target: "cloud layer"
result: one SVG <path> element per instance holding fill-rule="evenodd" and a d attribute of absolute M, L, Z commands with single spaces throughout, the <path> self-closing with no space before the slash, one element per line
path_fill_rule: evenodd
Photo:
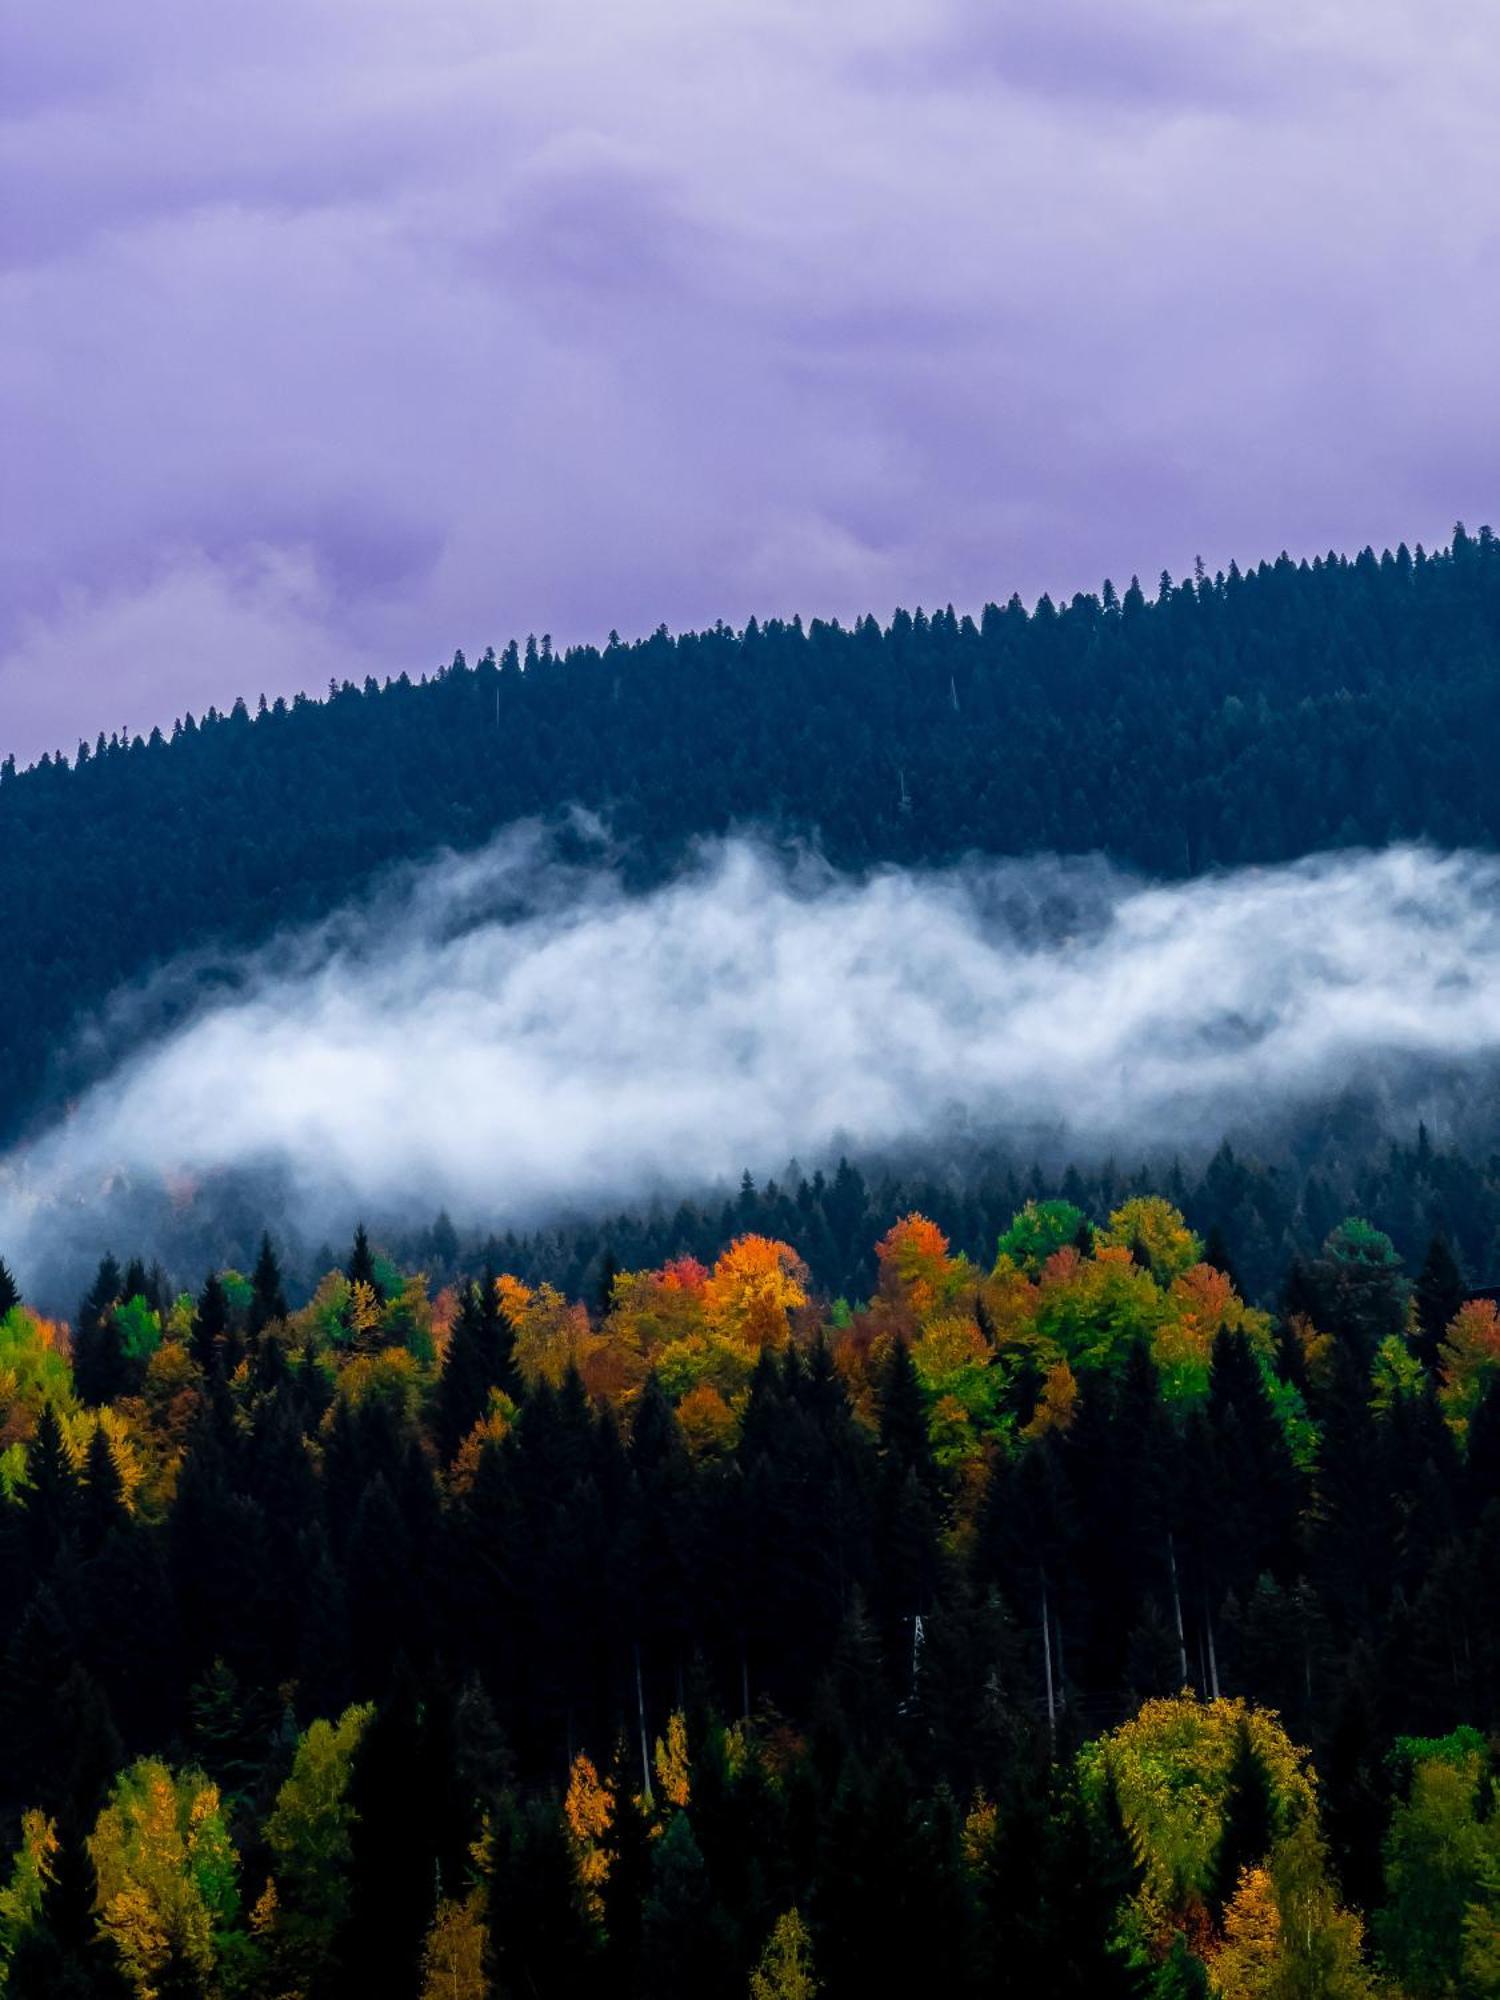
<path fill-rule="evenodd" d="M 0 1219 L 24 1266 L 28 1236 L 95 1198 L 114 1176 L 193 1180 L 229 1169 L 265 1171 L 291 1190 L 300 1228 L 341 1227 L 358 1211 L 428 1218 L 444 1203 L 458 1218 L 499 1225 L 571 1208 L 826 1154 L 987 1134 L 1128 1154 L 1188 1146 L 1353 1087 L 1387 1095 L 1394 1115 L 1412 1118 L 1441 1073 L 1461 1069 L 1471 1098 L 1500 1055 L 1500 859 L 1408 849 L 1319 859 L 1160 889 L 1120 877 L 1098 862 L 984 863 L 933 875 L 886 872 L 855 882 L 807 856 L 787 861 L 744 839 L 706 849 L 693 869 L 653 895 L 625 897 L 608 868 L 561 864 L 535 833 L 517 833 L 478 855 L 411 871 L 377 901 L 228 969 L 223 993 L 94 1088 L 59 1129 L 4 1165 Z"/>
<path fill-rule="evenodd" d="M 1483 11 L 1436 0 L 1058 0 L 891 0 L 819 10 L 783 0 L 426 0 L 60 2 L 7 10 L 0 28 L 0 176 L 25 193 L 0 219 L 0 747 L 26 758 L 96 731 L 368 671 L 416 670 L 527 628 L 566 639 L 791 610 L 828 614 L 1095 585 L 1104 574 L 1439 534 L 1491 511 L 1500 277 L 1494 186 L 1500 43 Z"/>

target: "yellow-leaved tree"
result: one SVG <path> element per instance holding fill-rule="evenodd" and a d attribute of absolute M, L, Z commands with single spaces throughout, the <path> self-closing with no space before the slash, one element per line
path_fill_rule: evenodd
<path fill-rule="evenodd" d="M 1201 1262 L 1203 1254 L 1202 1241 L 1189 1229 L 1181 1213 L 1161 1196 L 1133 1197 L 1111 1213 L 1105 1239 L 1111 1245 L 1128 1250 L 1136 1260 L 1144 1263 L 1163 1286 Z"/>
<path fill-rule="evenodd" d="M 807 1925 L 795 1907 L 778 1917 L 758 1965 L 750 1977 L 750 2000 L 812 2000 L 819 1988 L 813 1972 L 811 1940 Z"/>
<path fill-rule="evenodd" d="M 1225 1917 L 1225 1944 L 1209 1962 L 1213 1990 L 1225 2000 L 1350 2000 L 1371 2000 L 1376 1988 L 1362 1959 L 1363 1927 L 1358 1916 L 1338 1905 L 1329 1878 L 1326 1854 L 1313 1815 L 1307 1814 L 1277 1843 L 1267 1868 L 1247 1871 Z"/>
<path fill-rule="evenodd" d="M 1246 1736 L 1266 1778 L 1276 1833 L 1288 1830 L 1295 1821 L 1315 1810 L 1313 1789 L 1304 1754 L 1293 1746 L 1276 1716 L 1235 1697 L 1206 1702 L 1183 1696 L 1146 1701 L 1132 1718 L 1079 1753 L 1080 1776 L 1088 1793 L 1101 1799 L 1111 1778 L 1125 1826 L 1145 1875 L 1144 1888 L 1163 1908 L 1176 1909 L 1209 1893 L 1230 1794 L 1232 1774 Z"/>
<path fill-rule="evenodd" d="M 712 1332 L 753 1354 L 765 1347 L 784 1347 L 790 1335 L 790 1314 L 807 1303 L 808 1270 L 796 1252 L 785 1242 L 750 1234 L 736 1240 L 718 1259 L 703 1288 L 704 1315 Z"/>
<path fill-rule="evenodd" d="M 99 1923 L 116 1947 L 126 1976 L 142 2000 L 154 2000 L 159 1992 L 208 1988 L 238 1909 L 238 1858 L 228 1834 L 217 1786 L 195 1769 L 175 1772 L 159 1759 L 142 1759 L 117 1777 L 89 1843 L 97 1878 Z"/>
<path fill-rule="evenodd" d="M 491 1989 L 489 1980 L 484 1888 L 478 1885 L 463 1899 L 444 1898 L 439 1903 L 425 1943 L 420 2000 L 485 2000 Z"/>

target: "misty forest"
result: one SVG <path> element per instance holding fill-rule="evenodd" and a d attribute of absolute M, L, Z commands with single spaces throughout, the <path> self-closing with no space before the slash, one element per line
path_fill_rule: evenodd
<path fill-rule="evenodd" d="M 558 651 L 545 639 L 438 672 L 207 716 L 0 773 L 0 1138 L 0 1990 L 21 2000 L 863 1999 L 885 1993 L 1089 2000 L 1437 2000 L 1500 1994 L 1500 1100 L 1490 997 L 1500 956 L 1500 544 L 1460 528 L 1447 548 L 1274 564 L 979 614 L 760 625 Z"/>
<path fill-rule="evenodd" d="M 416 681 L 343 683 L 322 700 L 277 701 L 254 721 L 244 704 L 135 739 L 115 732 L 23 771 L 0 765 L 0 908 L 6 912 L 7 996 L 0 1010 L 0 1139 L 16 1135 L 48 1100 L 81 1087 L 113 1042 L 66 1032 L 118 988 L 180 958 L 245 947 L 338 908 L 383 866 L 446 846 L 471 850 L 502 826 L 580 806 L 608 816 L 621 876 L 636 887 L 669 877 L 696 838 L 751 824 L 784 841 L 811 837 L 838 868 L 931 867 L 966 855 L 1093 854 L 1164 877 L 1404 840 L 1489 849 L 1500 843 L 1499 541 L 1459 529 L 1448 549 L 1270 563 L 1071 599 L 988 606 L 977 618 L 900 613 L 890 625 L 781 622 L 555 652 L 545 636 Z"/>

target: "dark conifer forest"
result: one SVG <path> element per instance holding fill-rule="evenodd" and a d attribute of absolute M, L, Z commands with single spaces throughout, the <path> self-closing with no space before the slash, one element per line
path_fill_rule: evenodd
<path fill-rule="evenodd" d="M 330 1246 L 256 1178 L 114 1208 L 72 1297 L 42 1296 L 17 1245 L 0 1281 L 0 1992 L 17 2000 L 715 2000 L 864 2000 L 887 1993 L 1026 2000 L 1440 2000 L 1500 1994 L 1500 1158 L 1476 1069 L 1466 1135 L 1400 1128 L 1356 1093 L 1288 1122 L 1275 1148 L 1202 1142 L 1032 1165 L 1020 1135 L 984 1131 L 704 1192 L 700 1181 L 602 1213 L 450 1220 L 415 1174 L 404 1212 Z M 512 823 L 597 813 L 630 890 L 668 881 L 698 838 L 741 826 L 818 845 L 841 870 L 1094 851 L 1157 880 L 1395 840 L 1500 847 L 1500 547 L 1460 528 L 1448 549 L 1275 564 L 1088 597 L 838 624 L 772 623 L 558 653 L 544 640 L 413 679 L 205 718 L 2 774 L 0 880 L 8 969 L 0 1021 L 0 1133 L 38 1130 L 120 1047 L 96 1028 L 113 997 L 186 960 L 200 968 L 348 905 L 394 864 L 478 846 Z"/>
<path fill-rule="evenodd" d="M 258 943 L 280 928 L 333 911 L 383 867 L 446 846 L 471 849 L 508 823 L 581 805 L 606 816 L 633 882 L 661 880 L 695 837 L 742 825 L 815 838 L 836 865 L 937 864 L 965 854 L 1099 853 L 1163 877 L 1401 838 L 1491 848 L 1500 837 L 1500 543 L 1459 529 L 1448 549 L 1272 563 L 1052 603 L 988 605 L 979 617 L 899 612 L 890 625 L 775 622 L 555 652 L 546 637 L 413 681 L 347 680 L 321 700 L 181 719 L 169 738 L 108 736 L 23 772 L 0 771 L 0 890 L 9 972 L 0 1006 L 0 1136 L 78 1078 L 69 1032 L 118 988 L 190 951 Z"/>
<path fill-rule="evenodd" d="M 1062 1197 L 1024 1203 L 980 1262 L 914 1212 L 880 1237 L 867 1298 L 827 1300 L 792 1245 L 747 1230 L 713 1256 L 610 1271 L 593 1300 L 489 1268 L 436 1292 L 361 1232 L 304 1305 L 290 1306 L 274 1247 L 174 1298 L 146 1263 L 105 1257 L 67 1332 L 1 1283 L 3 1697 L 1 1959 L 8 1994 L 855 1995 L 923 1982 L 945 1994 L 1478 1994 L 1495 1990 L 1500 1860 L 1493 1737 L 1500 1728 L 1500 1321 L 1438 1236 L 1413 1272 L 1371 1222 L 1346 1217 L 1284 1274 L 1274 1311 L 1249 1305 L 1170 1202 L 1136 1195 L 1097 1220 Z"/>

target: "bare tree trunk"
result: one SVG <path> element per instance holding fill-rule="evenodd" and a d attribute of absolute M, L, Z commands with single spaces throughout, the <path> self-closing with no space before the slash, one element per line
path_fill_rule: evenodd
<path fill-rule="evenodd" d="M 1168 1541 L 1169 1565 L 1176 1632 L 1179 1649 L 1181 1684 L 1185 1687 L 1189 1682 L 1189 1672 L 1175 1551 L 1175 1538 L 1169 1534 Z"/>
<path fill-rule="evenodd" d="M 1065 1711 L 1067 1703 L 1063 1629 L 1060 1618 L 1054 1614 L 1054 1630 L 1056 1650 L 1057 1682 L 1057 1698 L 1059 1711 Z"/>
<path fill-rule="evenodd" d="M 1051 1640 L 1051 1620 L 1046 1577 L 1044 1571 L 1041 1580 L 1042 1601 L 1041 1605 L 1044 1648 L 1044 1661 L 1046 1700 L 1049 1734 L 1054 1750 L 1056 1746 L 1056 1719 Z"/>
<path fill-rule="evenodd" d="M 1220 1697 L 1220 1692 L 1212 1618 L 1205 1607 L 1204 1618 L 1206 1632 L 1210 1690 L 1212 1698 L 1217 1701 Z"/>
<path fill-rule="evenodd" d="M 643 1781 L 643 1796 L 648 1807 L 653 1804 L 653 1797 L 643 1692 L 643 1686 L 639 1643 L 634 1646 L 634 1662 Z"/>

